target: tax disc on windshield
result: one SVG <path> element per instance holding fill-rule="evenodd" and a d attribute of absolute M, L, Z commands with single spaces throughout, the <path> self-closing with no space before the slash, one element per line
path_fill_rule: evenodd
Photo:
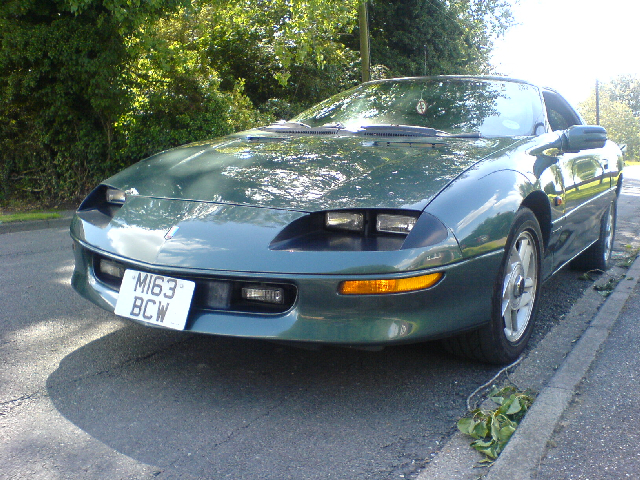
<path fill-rule="evenodd" d="M 420 99 L 417 104 L 416 109 L 419 114 L 424 115 L 426 112 L 428 107 L 426 102 L 422 99 Z"/>

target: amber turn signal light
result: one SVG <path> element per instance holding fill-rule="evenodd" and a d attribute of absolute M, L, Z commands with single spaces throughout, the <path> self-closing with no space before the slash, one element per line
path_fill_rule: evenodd
<path fill-rule="evenodd" d="M 339 287 L 338 292 L 343 295 L 373 295 L 397 293 L 416 291 L 428 288 L 433 286 L 443 278 L 443 273 L 435 273 L 414 277 L 395 279 L 357 280 L 342 282 Z"/>

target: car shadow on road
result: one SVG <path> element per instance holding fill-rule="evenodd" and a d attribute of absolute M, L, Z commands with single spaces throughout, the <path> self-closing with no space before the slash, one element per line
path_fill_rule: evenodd
<path fill-rule="evenodd" d="M 84 346 L 65 357 L 47 381 L 48 394 L 58 411 L 69 421 L 109 447 L 140 462 L 169 471 L 179 471 L 199 478 L 271 478 L 264 472 L 278 472 L 278 478 L 343 478 L 346 471 L 350 478 L 383 478 L 380 472 L 401 474 L 413 472 L 438 448 L 438 442 L 450 434 L 458 417 L 464 413 L 467 393 L 491 377 L 498 368 L 454 359 L 433 343 L 392 347 L 376 353 L 342 348 L 325 348 L 313 351 L 261 341 L 182 334 L 129 325 Z M 339 464 L 342 474 L 334 471 Z"/>

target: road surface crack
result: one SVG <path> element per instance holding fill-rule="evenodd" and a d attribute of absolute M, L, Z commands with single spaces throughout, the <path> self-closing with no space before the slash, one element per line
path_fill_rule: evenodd
<path fill-rule="evenodd" d="M 28 394 L 16 398 L 0 402 L 0 418 L 6 417 L 11 414 L 14 410 L 22 405 L 26 402 L 33 400 L 37 400 L 43 396 L 43 392 L 36 392 Z"/>

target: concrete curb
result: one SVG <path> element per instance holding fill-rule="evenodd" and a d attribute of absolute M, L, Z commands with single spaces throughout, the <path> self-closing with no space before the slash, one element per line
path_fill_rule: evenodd
<path fill-rule="evenodd" d="M 44 220 L 24 221 L 20 222 L 0 223 L 0 234 L 38 230 L 52 228 L 58 228 L 69 227 L 73 216 L 75 212 L 73 211 L 62 211 L 60 218 Z"/>
<path fill-rule="evenodd" d="M 529 480 L 534 475 L 546 450 L 547 445 L 561 417 L 574 396 L 576 389 L 585 377 L 603 343 L 609 335 L 630 295 L 634 290 L 640 277 L 640 256 L 628 270 L 625 278 L 617 286 L 598 312 L 585 332 L 547 385 L 538 396 L 533 405 L 498 459 L 489 470 L 486 480 L 502 480 L 506 478 L 517 480 Z"/>

